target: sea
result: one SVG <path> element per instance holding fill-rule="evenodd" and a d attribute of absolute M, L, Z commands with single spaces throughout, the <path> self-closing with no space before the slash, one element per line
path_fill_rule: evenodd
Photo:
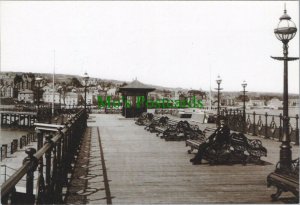
<path fill-rule="evenodd" d="M 30 131 L 29 129 L 25 129 L 9 128 L 5 128 L 1 127 L 0 130 L 0 145 L 5 144 L 10 144 L 13 140 L 14 139 L 19 139 L 24 135 L 28 134 Z"/>
<path fill-rule="evenodd" d="M 268 113 L 268 115 L 274 115 L 275 115 L 274 120 L 277 126 L 278 124 L 279 126 L 279 117 L 275 117 L 278 116 L 281 114 L 283 114 L 283 110 L 271 109 L 249 109 L 251 110 L 246 110 L 246 113 L 253 114 L 254 111 L 257 114 L 262 115 L 264 116 L 261 116 L 261 119 L 264 124 L 265 118 L 264 114 Z M 290 123 L 293 128 L 297 127 L 296 126 L 296 121 L 295 117 L 296 115 L 300 116 L 300 111 L 299 107 L 290 107 L 289 110 Z M 272 117 L 270 116 L 268 118 L 268 124 L 270 124 L 272 119 Z M 250 115 L 250 119 L 252 120 L 252 115 Z M 256 123 L 258 119 L 256 116 Z"/>

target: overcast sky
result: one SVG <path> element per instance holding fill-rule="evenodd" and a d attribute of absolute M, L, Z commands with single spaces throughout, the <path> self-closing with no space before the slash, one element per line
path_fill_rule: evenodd
<path fill-rule="evenodd" d="M 283 62 L 272 60 L 270 56 L 282 56 L 282 43 L 275 38 L 274 31 L 279 21 L 279 17 L 283 14 L 284 2 L 201 2 L 194 1 L 184 2 L 138 2 L 134 1 L 122 2 L 36 2 L 5 2 L 1 1 L 1 71 L 52 72 L 54 63 L 53 50 L 55 50 L 55 65 L 57 73 L 82 75 L 86 70 L 91 77 L 129 81 L 136 77 L 140 82 L 170 87 L 177 87 L 209 90 L 211 81 L 212 89 L 216 87 L 215 79 L 219 73 L 223 80 L 222 87 L 227 91 L 241 91 L 241 82 L 245 79 L 248 83 L 247 90 L 254 91 L 283 92 Z M 289 93 L 299 93 L 299 61 L 289 62 Z M 298 28 L 299 22 L 299 10 L 298 2 L 287 1 L 287 11 Z M 289 56 L 299 56 L 299 31 L 290 43 L 289 48 Z"/>

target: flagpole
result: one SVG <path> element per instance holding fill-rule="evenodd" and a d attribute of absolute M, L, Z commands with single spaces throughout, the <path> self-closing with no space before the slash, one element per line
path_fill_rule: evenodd
<path fill-rule="evenodd" d="M 211 97 L 211 64 L 210 67 L 210 93 L 209 93 L 210 95 L 209 99 L 210 97 L 209 102 L 209 109 L 210 111 L 212 107 L 212 103 L 211 100 L 212 102 Z"/>
<path fill-rule="evenodd" d="M 54 61 L 53 66 L 53 79 L 51 80 L 53 80 L 52 95 L 52 116 L 54 116 L 54 94 L 55 86 L 54 88 L 55 78 L 55 50 L 54 48 L 53 55 L 54 55 L 53 58 Z"/>

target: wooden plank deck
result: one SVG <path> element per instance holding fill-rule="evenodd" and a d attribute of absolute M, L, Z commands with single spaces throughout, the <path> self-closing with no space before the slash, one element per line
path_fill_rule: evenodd
<path fill-rule="evenodd" d="M 245 166 L 237 164 L 232 166 L 222 165 L 211 166 L 207 164 L 199 165 L 193 165 L 188 161 L 194 156 L 187 153 L 188 148 L 185 146 L 185 142 L 167 142 L 144 130 L 144 127 L 135 125 L 133 120 L 120 120 L 120 115 L 111 115 L 100 114 L 91 116 L 93 120 L 89 125 L 99 127 L 109 183 L 110 191 L 113 204 L 173 204 L 228 203 L 273 203 L 269 195 L 275 192 L 275 188 L 267 188 L 266 179 L 268 174 L 274 170 L 276 164 L 272 164 L 279 156 L 279 143 L 269 140 L 263 141 L 263 145 L 267 148 L 272 155 L 278 155 L 263 159 L 270 162 L 265 165 L 257 165 L 249 164 Z M 299 154 L 298 147 L 294 147 L 296 154 Z M 290 197 L 292 194 L 285 194 L 283 196 Z M 275 203 L 281 203 L 285 201 L 279 201 Z"/>

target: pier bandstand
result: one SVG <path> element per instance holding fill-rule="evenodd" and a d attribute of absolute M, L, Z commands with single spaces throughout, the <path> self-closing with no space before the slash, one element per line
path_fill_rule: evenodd
<path fill-rule="evenodd" d="M 143 112 L 147 112 L 147 108 L 146 104 L 148 95 L 148 93 L 155 90 L 155 89 L 140 82 L 136 79 L 127 85 L 120 88 L 119 89 L 119 90 L 122 94 L 122 115 L 126 118 L 130 118 L 138 116 Z"/>

